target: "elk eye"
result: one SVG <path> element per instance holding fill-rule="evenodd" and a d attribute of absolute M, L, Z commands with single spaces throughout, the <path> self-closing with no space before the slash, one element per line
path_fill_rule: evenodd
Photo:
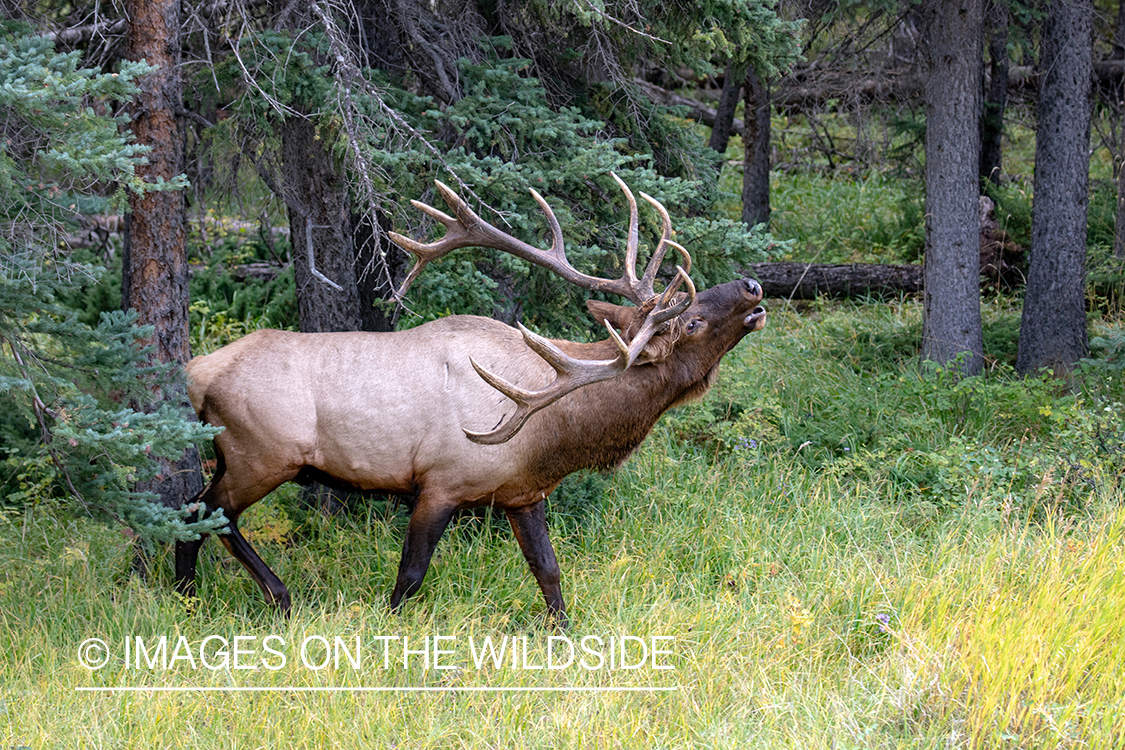
<path fill-rule="evenodd" d="M 685 330 L 688 335 L 690 335 L 702 329 L 706 322 L 701 318 L 696 317 L 689 321 Z"/>

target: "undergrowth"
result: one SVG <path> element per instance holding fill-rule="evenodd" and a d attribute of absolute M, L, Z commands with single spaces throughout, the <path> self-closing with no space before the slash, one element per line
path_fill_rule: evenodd
<path fill-rule="evenodd" d="M 377 498 L 355 499 L 348 513 L 330 519 L 301 505 L 297 488 L 286 486 L 245 514 L 242 528 L 293 593 L 295 609 L 287 620 L 267 607 L 250 579 L 218 544 L 203 548 L 198 600 L 172 594 L 170 552 L 161 552 L 147 581 L 130 575 L 130 542 L 114 531 L 32 504 L 0 515 L 0 745 L 7 746 L 182 747 L 761 747 L 1121 747 L 1125 739 L 1125 571 L 1123 567 L 1125 399 L 1113 345 L 1083 366 L 1069 390 L 1046 378 L 1018 379 L 999 361 L 980 379 L 920 372 L 906 341 L 921 312 L 913 302 L 772 310 L 769 328 L 750 337 L 724 360 L 720 381 L 704 400 L 667 414 L 641 449 L 617 473 L 572 476 L 551 500 L 550 519 L 573 625 L 568 637 L 667 638 L 669 669 L 533 669 L 516 662 L 476 667 L 465 649 L 469 638 L 528 638 L 531 667 L 547 656 L 543 603 L 507 525 L 493 514 L 466 514 L 446 532 L 421 592 L 398 614 L 386 611 L 408 513 L 403 506 Z M 127 636 L 199 643 L 210 637 L 239 641 L 254 669 L 126 664 L 120 651 Z M 414 649 L 438 634 L 452 637 L 454 670 L 438 670 L 381 656 L 384 639 L 409 639 Z M 294 648 L 310 636 L 364 643 L 369 661 L 317 669 L 303 665 Z M 88 686 L 279 688 L 263 693 L 81 693 Z M 115 658 L 94 672 L 78 663 L 79 645 L 94 636 L 109 643 Z M 311 693 L 292 689 L 332 686 L 457 689 L 430 693 Z M 289 661 L 277 670 L 256 662 L 270 634 L 290 643 Z M 999 303 L 985 314 L 998 320 L 1009 313 Z M 1121 332 L 1107 325 L 1100 337 L 1115 342 Z M 519 688 L 521 692 L 478 692 L 479 687 Z"/>

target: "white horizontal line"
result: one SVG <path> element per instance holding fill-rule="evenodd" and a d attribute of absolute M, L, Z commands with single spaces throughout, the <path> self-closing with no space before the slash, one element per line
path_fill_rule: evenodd
<path fill-rule="evenodd" d="M 575 686 L 558 687 L 502 686 L 360 686 L 355 687 L 337 686 L 203 686 L 196 687 L 188 686 L 78 686 L 73 689 L 77 692 L 273 692 L 481 692 L 673 692 L 680 690 L 678 686 L 666 687 L 644 686 L 605 687 Z"/>

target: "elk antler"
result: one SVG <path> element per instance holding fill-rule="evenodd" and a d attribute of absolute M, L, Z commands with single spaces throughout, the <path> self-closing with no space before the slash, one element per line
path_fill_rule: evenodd
<path fill-rule="evenodd" d="M 625 194 L 630 207 L 630 224 L 624 272 L 621 278 L 613 280 L 590 276 L 577 271 L 566 258 L 561 228 L 552 210 L 543 197 L 534 189 L 529 190 L 544 213 L 552 233 L 552 247 L 548 250 L 539 249 L 502 231 L 481 219 L 458 195 L 442 182 L 434 181 L 438 190 L 455 215 L 451 216 L 436 208 L 416 200 L 410 201 L 414 206 L 444 225 L 447 231 L 439 240 L 424 244 L 394 232 L 388 233 L 393 242 L 417 256 L 417 260 L 398 291 L 400 297 L 427 264 L 454 250 L 471 246 L 498 249 L 553 271 L 569 282 L 582 288 L 621 295 L 639 306 L 654 296 L 653 281 L 669 245 L 675 247 L 681 255 L 685 272 L 691 272 L 691 257 L 683 247 L 671 241 L 671 223 L 666 210 L 657 200 L 643 193 L 642 197 L 656 207 L 662 218 L 663 236 L 642 277 L 638 280 L 635 270 L 639 240 L 637 204 L 630 190 L 614 173 L 614 178 Z"/>
<path fill-rule="evenodd" d="M 615 377 L 627 368 L 624 358 L 620 356 L 612 360 L 580 360 L 565 354 L 551 341 L 528 330 L 522 324 L 518 324 L 526 344 L 556 370 L 556 379 L 544 389 L 537 391 L 529 391 L 518 387 L 489 372 L 470 357 L 470 362 L 480 377 L 517 404 L 517 411 L 512 417 L 490 432 L 480 433 L 465 430 L 466 435 L 475 442 L 492 445 L 505 442 L 515 435 L 531 415 L 570 392 L 583 386 Z"/>
<path fill-rule="evenodd" d="M 569 356 L 548 340 L 519 325 L 526 344 L 556 370 L 556 378 L 540 391 L 527 391 L 504 380 L 470 360 L 474 368 L 483 379 L 517 404 L 516 414 L 492 431 L 483 434 L 464 430 L 472 441 L 484 444 L 500 444 L 514 436 L 532 414 L 578 388 L 614 377 L 633 365 L 651 339 L 671 319 L 679 315 L 693 303 L 696 290 L 690 278 L 691 258 L 686 249 L 671 239 L 672 230 L 670 217 L 661 202 L 642 192 L 641 196 L 656 208 L 662 218 L 662 236 L 643 274 L 638 278 L 635 271 L 639 242 L 639 221 L 637 203 L 631 191 L 616 174 L 611 174 L 625 195 L 631 211 L 623 275 L 617 279 L 604 279 L 580 273 L 567 260 L 560 226 L 551 208 L 537 190 L 529 190 L 544 213 L 552 234 L 552 244 L 549 251 L 534 247 L 500 230 L 483 220 L 445 184 L 435 180 L 435 185 L 455 216 L 415 200 L 410 203 L 446 227 L 445 236 L 431 243 L 421 243 L 394 232 L 388 233 L 393 242 L 416 255 L 417 260 L 398 291 L 400 297 L 427 264 L 456 249 L 472 246 L 497 249 L 551 270 L 572 284 L 589 290 L 613 293 L 627 298 L 640 308 L 657 296 L 652 285 L 669 246 L 675 248 L 683 258 L 675 277 L 655 302 L 637 333 L 627 344 L 606 320 L 606 328 L 621 353 L 614 360 L 581 360 Z M 687 294 L 677 295 L 679 288 L 686 283 Z"/>

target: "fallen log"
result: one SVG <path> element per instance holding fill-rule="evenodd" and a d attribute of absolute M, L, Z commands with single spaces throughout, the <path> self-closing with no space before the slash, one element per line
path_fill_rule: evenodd
<path fill-rule="evenodd" d="M 822 295 L 833 297 L 881 296 L 918 293 L 923 289 L 923 270 L 921 265 L 841 264 L 818 264 L 795 262 L 766 262 L 750 264 L 746 269 L 747 274 L 761 283 L 766 297 L 807 300 Z"/>

